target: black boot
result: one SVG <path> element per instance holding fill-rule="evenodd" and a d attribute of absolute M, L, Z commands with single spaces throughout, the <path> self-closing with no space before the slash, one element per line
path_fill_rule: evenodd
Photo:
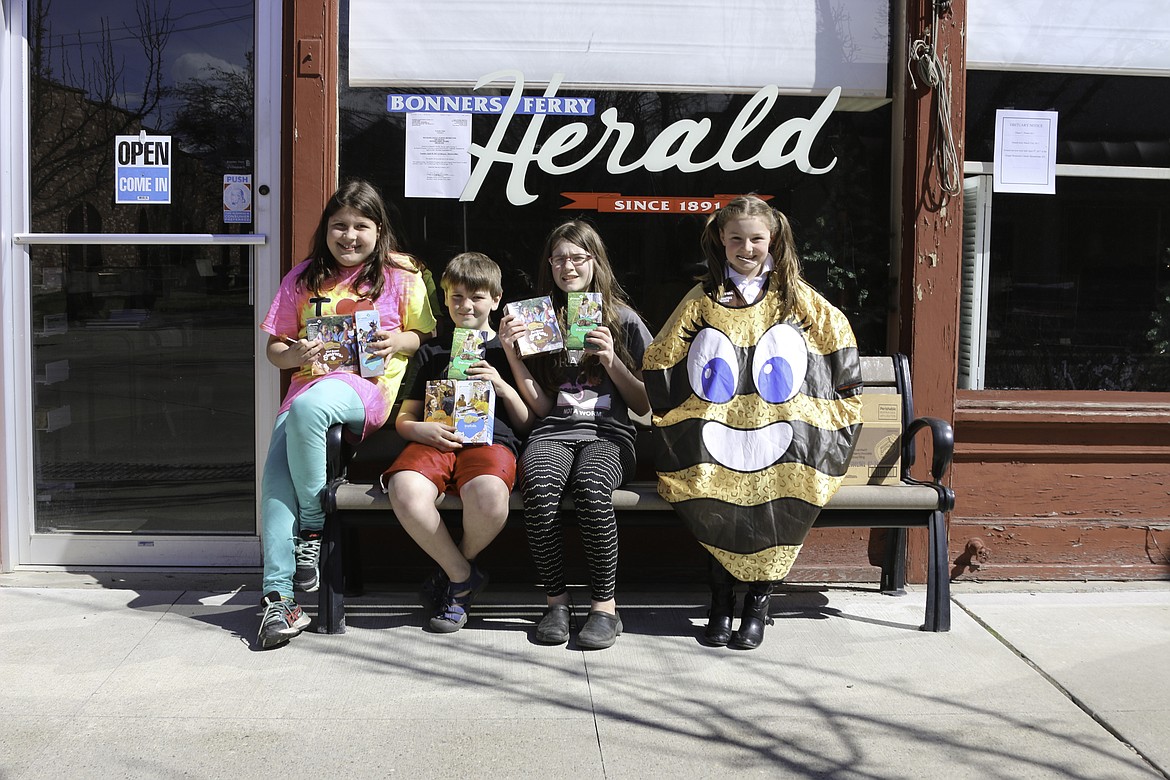
<path fill-rule="evenodd" d="M 748 650 L 758 648 L 762 643 L 765 626 L 774 622 L 768 613 L 772 588 L 772 582 L 755 582 L 750 584 L 744 603 L 739 630 L 732 634 L 729 643 L 731 647 Z"/>
<path fill-rule="evenodd" d="M 732 635 L 732 620 L 735 607 L 734 585 L 737 581 L 712 555 L 709 559 L 709 585 L 711 593 L 711 604 L 708 615 L 709 619 L 704 635 L 704 641 L 711 646 L 726 646 Z"/>

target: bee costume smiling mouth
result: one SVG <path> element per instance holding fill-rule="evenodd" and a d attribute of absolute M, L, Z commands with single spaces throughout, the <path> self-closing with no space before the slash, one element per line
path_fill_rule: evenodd
<path fill-rule="evenodd" d="M 845 316 L 802 281 L 797 292 L 799 319 L 784 315 L 778 294 L 771 290 L 751 306 L 734 308 L 709 298 L 698 285 L 685 296 L 644 356 L 643 371 L 658 437 L 656 459 L 660 495 L 669 501 L 700 542 L 734 576 L 744 582 L 776 581 L 787 575 L 816 516 L 842 482 L 861 423 L 861 372 L 856 340 Z"/>

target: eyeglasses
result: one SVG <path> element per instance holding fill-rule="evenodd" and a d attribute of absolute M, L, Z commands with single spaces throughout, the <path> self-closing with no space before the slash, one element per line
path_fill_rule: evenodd
<path fill-rule="evenodd" d="M 580 268 L 592 260 L 593 256 L 589 254 L 579 254 L 577 255 L 570 255 L 554 256 L 549 258 L 550 264 L 555 268 L 561 268 L 571 263 L 576 268 Z"/>

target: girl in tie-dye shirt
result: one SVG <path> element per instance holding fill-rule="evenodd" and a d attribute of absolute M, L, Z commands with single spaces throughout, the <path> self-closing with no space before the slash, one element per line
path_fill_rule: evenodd
<path fill-rule="evenodd" d="M 400 253 L 380 196 L 369 183 L 355 179 L 343 185 L 328 202 L 314 236 L 312 256 L 288 272 L 260 328 L 268 334 L 267 357 L 278 368 L 295 370 L 275 423 L 262 481 L 263 615 L 258 640 L 261 647 L 276 646 L 299 634 L 310 621 L 293 599 L 294 587 L 309 593 L 318 589 L 318 560 L 324 515 L 320 497 L 325 485 L 325 433 L 331 425 L 343 423 L 350 435 L 359 438 L 385 424 L 412 355 L 435 326 L 422 273 L 411 257 Z M 361 311 L 377 311 L 380 329 L 360 350 L 385 363 L 381 376 L 362 377 L 350 346 L 337 340 L 354 331 L 353 316 Z"/>

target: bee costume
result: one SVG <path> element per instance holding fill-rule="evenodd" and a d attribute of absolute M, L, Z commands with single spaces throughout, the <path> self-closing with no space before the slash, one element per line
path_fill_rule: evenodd
<path fill-rule="evenodd" d="M 705 548 L 737 581 L 768 582 L 786 577 L 816 516 L 842 483 L 861 423 L 861 372 L 856 340 L 845 316 L 803 281 L 796 283 L 797 314 L 785 313 L 775 290 L 769 289 L 753 304 L 736 308 L 711 298 L 699 284 L 684 297 L 645 354 L 642 369 L 657 431 L 656 458 L 659 494 L 670 503 Z"/>

